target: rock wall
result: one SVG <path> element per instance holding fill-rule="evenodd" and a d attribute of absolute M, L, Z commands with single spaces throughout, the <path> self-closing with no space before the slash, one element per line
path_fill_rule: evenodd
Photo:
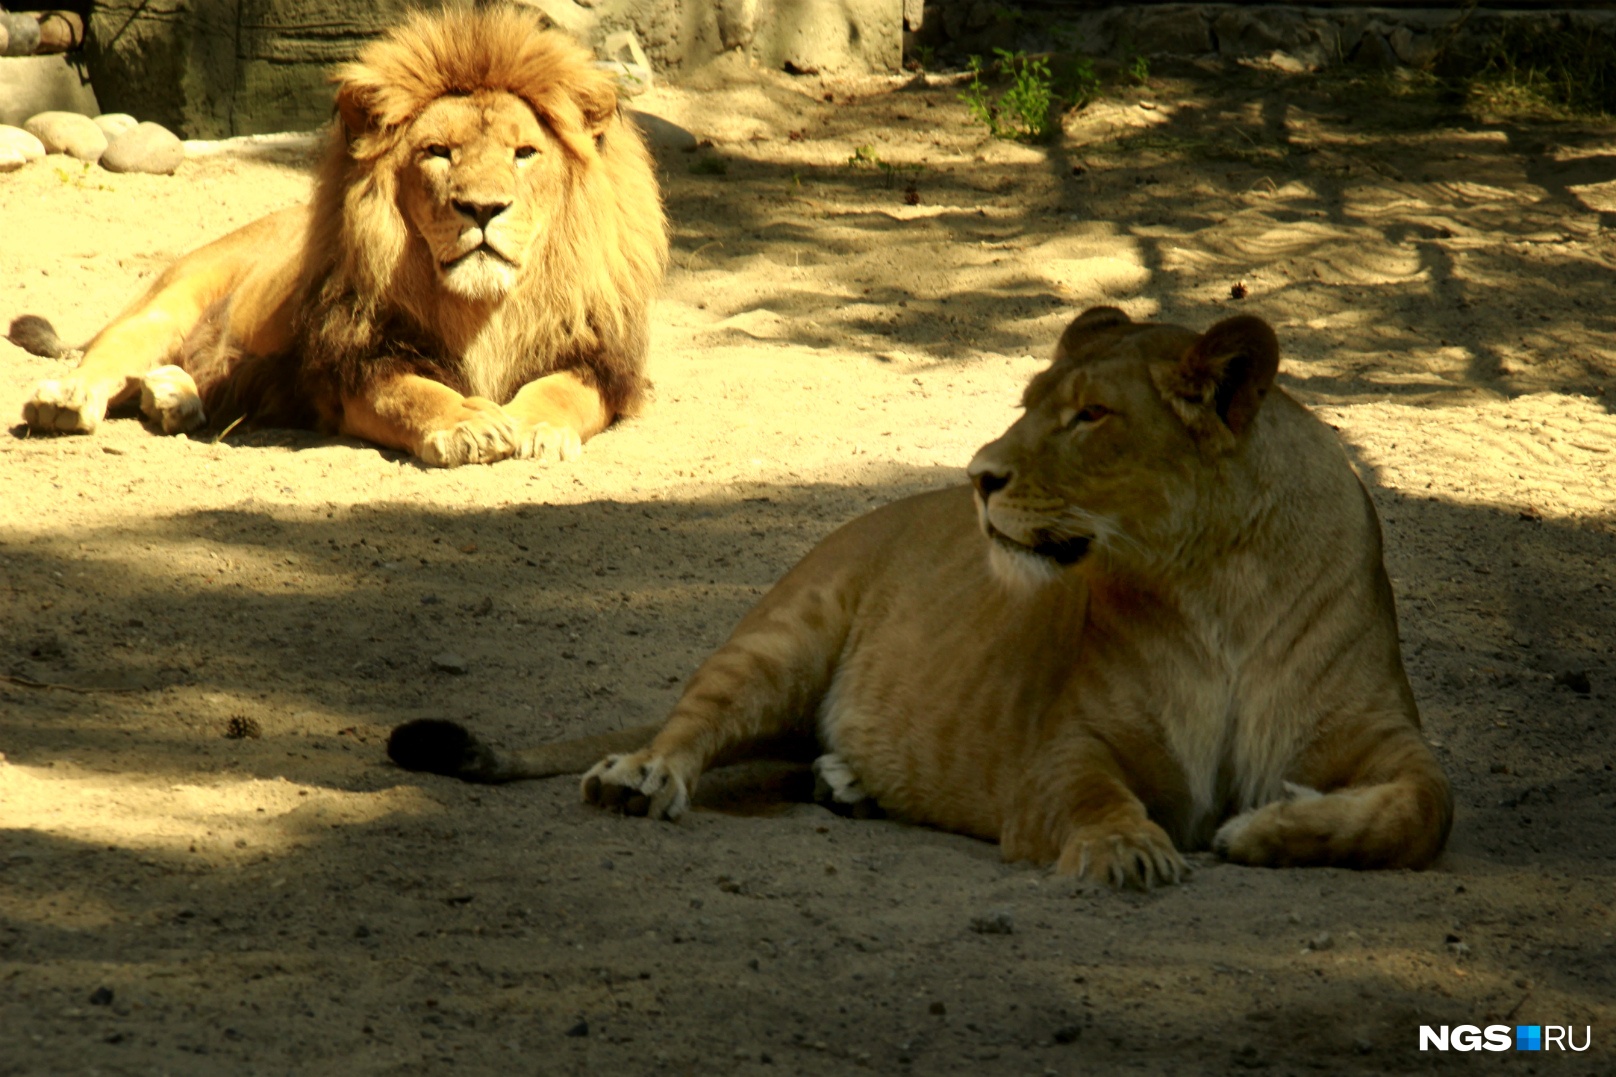
<path fill-rule="evenodd" d="M 1586 36 L 1595 47 L 1616 48 L 1616 10 L 1503 10 L 1458 3 L 1393 8 L 1267 4 L 1119 4 L 1110 6 L 989 0 L 926 0 L 914 42 L 953 57 L 988 53 L 995 48 L 1039 50 L 1067 43 L 1086 53 L 1123 58 L 1130 55 L 1215 55 L 1234 60 L 1268 59 L 1282 66 L 1317 69 L 1345 63 L 1375 67 L 1426 66 L 1440 54 L 1461 61 L 1477 54 L 1504 31 L 1571 32 Z"/>
<path fill-rule="evenodd" d="M 331 97 L 326 80 L 332 65 L 352 57 L 361 45 L 413 7 L 436 6 L 438 0 L 94 0 L 86 56 L 101 107 L 157 121 L 192 138 L 209 138 L 316 127 L 328 117 Z M 633 30 L 659 75 L 693 69 L 731 51 L 740 51 L 761 65 L 805 73 L 895 73 L 902 64 L 903 0 L 521 0 L 597 50 L 611 32 Z"/>

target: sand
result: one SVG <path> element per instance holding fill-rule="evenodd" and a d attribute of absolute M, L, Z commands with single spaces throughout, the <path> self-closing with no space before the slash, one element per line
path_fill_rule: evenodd
<path fill-rule="evenodd" d="M 1190 66 L 1108 91 L 1044 147 L 993 141 L 971 122 L 946 76 L 836 84 L 762 76 L 658 91 L 636 102 L 713 144 L 660 157 L 676 248 L 655 320 L 656 409 L 598 437 L 572 465 L 515 462 L 441 472 L 355 442 L 284 430 L 166 439 L 127 417 L 88 437 L 0 436 L 0 1074 L 804 1073 L 1472 1072 L 1474 1058 L 1417 1050 L 1420 1024 L 1591 1025 L 1589 1053 L 1537 1058 L 1538 1072 L 1609 1073 L 1616 1029 L 1613 573 L 1616 129 L 1488 119 L 1385 86 Z M 1143 895 L 1095 889 L 1000 859 L 994 845 L 893 822 L 847 820 L 800 801 L 800 772 L 758 769 L 707 785 L 708 805 L 673 826 L 615 817 L 582 806 L 571 778 L 486 789 L 401 772 L 384 759 L 386 731 L 408 717 L 452 717 L 509 746 L 657 720 L 690 672 L 756 598 L 823 534 L 875 504 L 961 480 L 970 453 L 1001 430 L 1066 320 L 1099 301 L 1198 328 L 1237 311 L 1270 319 L 1285 349 L 1281 383 L 1334 424 L 1381 511 L 1409 669 L 1430 739 L 1452 776 L 1459 811 L 1448 853 L 1425 873 L 1243 869 L 1197 853 L 1188 884 Z M 308 193 L 306 163 L 294 141 L 196 156 L 171 177 L 108 174 L 58 157 L 0 178 L 0 317 L 46 313 L 69 339 L 86 339 L 181 252 Z M 0 342 L 0 405 L 14 417 L 33 383 L 67 369 Z"/>

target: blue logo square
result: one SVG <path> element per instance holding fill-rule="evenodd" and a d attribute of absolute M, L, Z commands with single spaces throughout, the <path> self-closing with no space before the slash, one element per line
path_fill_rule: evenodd
<path fill-rule="evenodd" d="M 1542 1051 L 1542 1026 L 1516 1026 L 1516 1049 L 1522 1051 Z"/>

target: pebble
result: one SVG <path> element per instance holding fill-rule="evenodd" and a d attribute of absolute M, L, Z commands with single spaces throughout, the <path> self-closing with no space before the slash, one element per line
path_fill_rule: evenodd
<path fill-rule="evenodd" d="M 110 142 L 118 136 L 136 127 L 138 123 L 134 116 L 126 113 L 110 113 L 97 116 L 92 120 L 103 132 Z"/>
<path fill-rule="evenodd" d="M 78 159 L 91 162 L 98 161 L 107 147 L 106 136 L 91 118 L 80 114 L 62 111 L 47 111 L 35 115 L 24 122 L 24 129 L 42 142 L 47 153 L 63 153 Z"/>
<path fill-rule="evenodd" d="M 577 1023 L 568 1029 L 565 1033 L 566 1036 L 576 1038 L 587 1037 L 590 1031 L 588 1023 L 586 1019 L 580 1019 Z"/>
<path fill-rule="evenodd" d="M 457 675 L 462 675 L 469 672 L 469 665 L 464 658 L 454 652 L 447 652 L 434 656 L 431 661 L 434 668 L 439 671 Z"/>
<path fill-rule="evenodd" d="M 970 923 L 971 931 L 982 934 L 1002 934 L 1006 935 L 1014 933 L 1014 922 L 1012 913 L 1006 909 L 991 910 L 986 914 L 973 917 Z"/>
<path fill-rule="evenodd" d="M 1332 949 L 1334 945 L 1333 936 L 1328 932 L 1323 932 L 1306 942 L 1306 946 L 1308 950 L 1319 952 Z"/>
<path fill-rule="evenodd" d="M 25 163 L 43 158 L 46 154 L 45 146 L 37 137 L 25 130 L 13 126 L 0 125 L 0 153 L 10 153 L 19 156 Z"/>
<path fill-rule="evenodd" d="M 110 172 L 124 173 L 172 174 L 185 159 L 184 145 L 179 138 L 160 124 L 143 122 L 113 139 L 100 159 L 100 164 Z"/>

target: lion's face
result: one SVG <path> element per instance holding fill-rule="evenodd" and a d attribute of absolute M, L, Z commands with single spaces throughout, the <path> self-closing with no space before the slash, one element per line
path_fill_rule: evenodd
<path fill-rule="evenodd" d="M 1229 319 L 1202 336 L 1176 326 L 1136 325 L 1114 308 L 1094 308 L 1075 321 L 1062 336 L 1053 365 L 1032 380 L 1023 397 L 1024 414 L 1003 436 L 981 449 L 970 464 L 981 525 L 991 540 L 995 569 L 1012 578 L 1042 580 L 1098 551 L 1137 562 L 1169 557 L 1183 544 L 1191 521 L 1204 519 L 1205 495 L 1217 496 L 1220 457 L 1235 448 L 1253 420 L 1277 366 L 1277 350 L 1269 327 L 1254 318 Z"/>
<path fill-rule="evenodd" d="M 538 237 L 549 227 L 552 208 L 560 203 L 569 165 L 561 145 L 525 102 L 508 92 L 484 91 L 469 95 L 441 97 L 425 108 L 410 126 L 399 148 L 399 200 L 407 221 L 425 243 L 444 289 L 473 301 L 498 301 L 512 289 Z"/>

